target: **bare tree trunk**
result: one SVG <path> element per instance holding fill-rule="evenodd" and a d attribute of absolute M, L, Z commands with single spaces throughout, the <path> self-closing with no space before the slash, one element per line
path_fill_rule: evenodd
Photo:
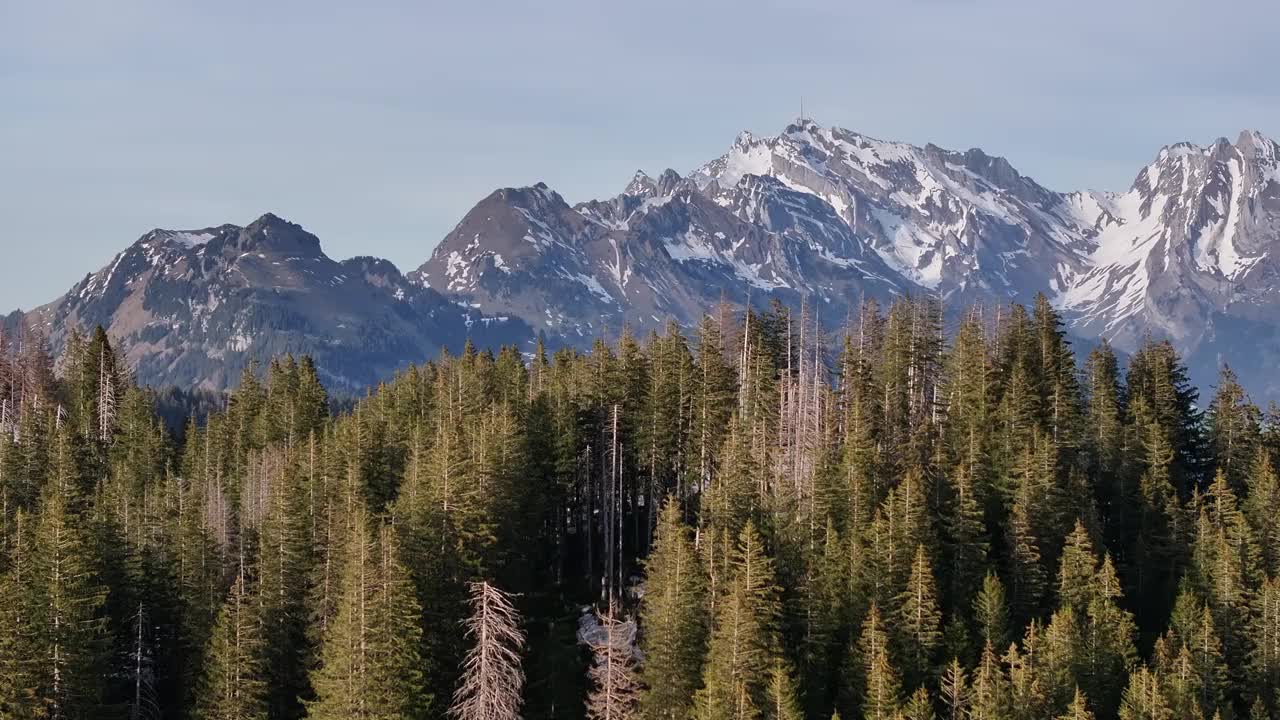
<path fill-rule="evenodd" d="M 448 714 L 456 720 L 515 720 L 519 719 L 524 679 L 520 657 L 526 637 L 520 627 L 521 619 L 509 596 L 487 582 L 474 582 L 469 584 L 472 613 L 465 623 L 467 637 L 474 643 L 464 660 L 460 682 Z"/>

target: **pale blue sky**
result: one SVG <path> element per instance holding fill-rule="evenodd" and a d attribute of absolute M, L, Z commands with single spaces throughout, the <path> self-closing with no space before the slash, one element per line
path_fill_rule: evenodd
<path fill-rule="evenodd" d="M 1128 0 L 1053 2 L 1018 0 L 828 0 L 481 2 L 470 0 L 402 2 L 111 0 L 0 0 L 0 310 L 48 302 L 152 227 L 189 228 L 249 221 L 269 210 L 315 231 L 332 257 L 378 254 L 412 270 L 473 204 L 496 187 L 545 181 L 572 202 L 619 192 L 636 168 L 687 170 L 721 153 L 741 129 L 774 134 L 797 114 L 801 96 L 814 119 L 881 137 L 959 148 L 982 146 L 1053 189 L 1123 188 L 1164 143 L 1235 136 L 1245 126 L 1280 136 L 1279 9 L 1273 0 Z"/>

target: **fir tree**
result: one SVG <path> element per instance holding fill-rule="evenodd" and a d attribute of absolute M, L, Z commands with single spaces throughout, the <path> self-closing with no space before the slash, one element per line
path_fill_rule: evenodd
<path fill-rule="evenodd" d="M 771 720 L 800 720 L 804 717 L 791 676 L 783 663 L 777 662 L 770 672 L 767 693 L 768 704 L 764 716 Z"/>
<path fill-rule="evenodd" d="M 1085 695 L 1081 692 L 1079 688 L 1075 688 L 1074 695 L 1071 703 L 1066 711 L 1058 716 L 1058 720 L 1094 720 L 1094 715 L 1089 709 Z"/>
<path fill-rule="evenodd" d="M 1280 576 L 1280 524 L 1275 511 L 1280 505 L 1280 478 L 1277 474 L 1269 452 L 1264 449 L 1258 449 L 1249 472 L 1247 481 L 1248 491 L 1241 508 L 1252 531 L 1261 555 L 1262 568 L 1271 577 Z"/>
<path fill-rule="evenodd" d="M 195 716 L 201 720 L 254 720 L 267 718 L 266 687 L 263 677 L 263 649 L 260 624 L 256 612 L 256 599 L 245 571 L 242 566 L 219 613 L 213 629 L 205 661 L 204 680 L 195 710 Z"/>
<path fill-rule="evenodd" d="M 932 659 L 941 638 L 940 624 L 941 618 L 935 593 L 932 568 L 923 545 L 918 545 L 906 588 L 898 599 L 898 621 L 896 625 L 900 648 L 898 655 L 903 661 L 905 679 L 909 685 L 918 685 L 932 672 Z"/>
<path fill-rule="evenodd" d="M 22 614 L 31 630 L 32 681 L 35 687 L 35 703 L 52 717 L 82 717 L 95 713 L 104 696 L 103 667 L 107 657 L 106 618 L 103 613 L 108 589 L 99 583 L 100 568 L 83 518 L 75 509 L 83 505 L 72 437 L 64 426 L 58 433 L 50 477 L 29 547 L 30 573 L 25 583 Z"/>
<path fill-rule="evenodd" d="M 901 695 L 901 685 L 898 673 L 891 659 L 887 633 L 878 608 L 873 605 L 863 625 L 858 647 L 862 662 L 864 685 L 862 708 L 864 717 L 868 720 L 889 720 L 898 712 Z"/>
<path fill-rule="evenodd" d="M 766 555 L 755 525 L 748 522 L 740 534 L 732 559 L 732 580 L 726 594 L 718 600 L 715 627 L 711 635 L 702 688 L 696 695 L 696 717 L 700 720 L 717 720 L 721 718 L 740 720 L 759 717 L 766 706 L 766 686 L 769 670 L 782 658 L 778 626 L 781 608 L 772 560 Z"/>
<path fill-rule="evenodd" d="M 1097 560 L 1089 537 L 1082 523 L 1077 521 L 1074 530 L 1067 538 L 1060 559 L 1058 578 L 1058 596 L 1060 604 L 1084 610 L 1087 606 L 1091 595 Z"/>
<path fill-rule="evenodd" d="M 1148 668 L 1142 666 L 1131 675 L 1120 706 L 1119 715 L 1120 720 L 1171 720 L 1174 716 L 1162 692 L 1157 678 Z"/>
<path fill-rule="evenodd" d="M 919 687 L 910 697 L 898 715 L 904 720 L 935 720 L 936 716 L 931 699 L 927 690 L 923 687 Z"/>
<path fill-rule="evenodd" d="M 1009 640 L 1008 611 L 1004 587 L 998 576 L 989 571 L 983 581 L 981 590 L 974 601 L 974 613 L 981 640 L 996 647 L 1001 646 Z"/>
<path fill-rule="evenodd" d="M 967 705 L 969 718 L 973 720 L 1003 720 L 1010 717 L 1012 699 L 1009 681 L 991 643 L 987 642 L 974 672 Z"/>
<path fill-rule="evenodd" d="M 708 630 L 706 582 L 700 559 L 689 537 L 689 531 L 681 520 L 679 503 L 672 497 L 664 504 L 660 517 L 655 547 L 646 564 L 646 589 L 641 609 L 641 624 L 645 631 L 641 638 L 641 648 L 645 660 L 641 672 L 642 690 L 638 709 L 645 720 L 684 720 L 691 710 L 705 656 Z"/>
<path fill-rule="evenodd" d="M 320 665 L 313 677 L 316 699 L 308 707 L 309 718 L 413 718 L 423 716 L 427 699 L 423 694 L 419 652 L 421 640 L 420 610 L 401 559 L 394 534 L 388 526 L 376 529 L 376 539 L 367 527 L 363 513 L 356 513 L 343 565 L 342 593 L 335 619 L 326 635 Z"/>
<path fill-rule="evenodd" d="M 1208 442 L 1215 458 L 1218 470 L 1223 473 L 1230 486 L 1238 492 L 1244 490 L 1251 465 L 1255 458 L 1259 441 L 1261 414 L 1258 408 L 1250 403 L 1234 372 L 1225 365 L 1220 372 L 1217 388 L 1205 417 L 1208 428 Z"/>

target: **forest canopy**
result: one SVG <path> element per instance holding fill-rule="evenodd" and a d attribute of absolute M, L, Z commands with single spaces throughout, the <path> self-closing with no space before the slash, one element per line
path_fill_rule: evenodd
<path fill-rule="evenodd" d="M 696 327 L 596 343 L 589 352 L 462 349 L 409 368 L 349 406 L 334 410 L 309 358 L 281 357 L 247 371 L 222 410 L 204 407 L 177 436 L 165 429 L 155 392 L 137 386 L 103 330 L 72 338 L 57 370 L 38 332 L 0 338 L 0 718 L 386 718 L 660 720 L 1189 719 L 1280 718 L 1280 416 L 1254 406 L 1227 366 L 1203 403 L 1172 344 L 1151 339 L 1125 359 L 1103 343 L 1078 360 L 1051 305 L 973 308 L 949 323 L 936 299 L 910 298 L 883 309 L 870 301 L 833 337 L 807 311 L 712 308 Z"/>

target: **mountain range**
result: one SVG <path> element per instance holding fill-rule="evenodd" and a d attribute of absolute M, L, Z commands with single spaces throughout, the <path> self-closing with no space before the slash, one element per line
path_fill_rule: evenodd
<path fill-rule="evenodd" d="M 1103 337 L 1123 352 L 1134 349 L 1146 336 L 1169 338 L 1185 356 L 1194 382 L 1207 389 L 1225 356 L 1258 400 L 1280 397 L 1280 381 L 1273 372 L 1280 351 L 1280 146 L 1256 131 L 1201 146 L 1183 142 L 1163 147 L 1126 190 L 1057 192 L 1020 173 L 1005 159 L 974 148 L 963 152 L 880 140 L 802 118 L 771 137 L 741 133 L 724 154 L 683 175 L 669 169 L 655 177 L 638 171 L 617 196 L 572 205 L 545 184 L 496 190 L 470 210 L 417 270 L 403 274 L 388 261 L 368 257 L 336 262 L 325 256 L 315 235 L 269 214 L 244 227 L 226 225 L 194 231 L 153 230 L 56 300 L 26 315 L 46 329 L 56 349 L 71 327 L 107 326 L 143 382 L 221 387 L 233 382 L 248 359 L 286 351 L 312 353 L 330 383 L 357 389 L 446 346 L 529 343 L 539 334 L 553 344 L 584 345 L 627 324 L 640 333 L 674 320 L 688 327 L 722 298 L 734 304 L 809 303 L 829 327 L 839 327 L 865 296 L 885 301 L 904 294 L 938 294 L 952 310 L 978 303 L 1030 302 L 1041 292 L 1061 310 L 1069 332 L 1084 345 Z"/>

